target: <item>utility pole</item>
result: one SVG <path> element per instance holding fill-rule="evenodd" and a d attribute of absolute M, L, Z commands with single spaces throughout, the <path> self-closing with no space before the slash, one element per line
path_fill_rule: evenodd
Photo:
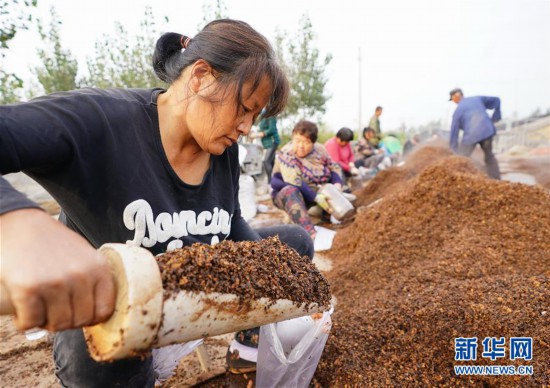
<path fill-rule="evenodd" d="M 362 127 L 361 129 L 362 123 L 362 69 L 361 47 L 358 47 L 358 135 L 357 139 L 358 141 L 361 137 Z"/>

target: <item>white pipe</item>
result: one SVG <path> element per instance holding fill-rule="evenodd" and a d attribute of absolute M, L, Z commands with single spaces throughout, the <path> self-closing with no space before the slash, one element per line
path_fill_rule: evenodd
<path fill-rule="evenodd" d="M 115 312 L 106 322 L 83 329 L 91 356 L 98 361 L 105 361 L 126 358 L 146 353 L 153 348 L 246 329 L 327 310 L 330 306 L 319 306 L 315 303 L 297 305 L 288 299 L 280 299 L 274 302 L 267 298 L 242 302 L 237 295 L 229 294 L 179 291 L 164 300 L 161 276 L 155 257 L 144 248 L 132 247 L 122 244 L 106 244 L 99 249 L 108 259 L 116 283 L 117 295 Z"/>
<path fill-rule="evenodd" d="M 263 298 L 242 304 L 236 295 L 228 294 L 181 291 L 174 296 L 164 301 L 163 312 L 163 320 L 154 346 L 158 347 L 246 329 L 323 311 L 327 308 L 320 307 L 315 303 L 308 305 L 302 304 L 298 306 L 292 301 L 285 299 L 279 299 L 273 305 L 271 299 Z"/>

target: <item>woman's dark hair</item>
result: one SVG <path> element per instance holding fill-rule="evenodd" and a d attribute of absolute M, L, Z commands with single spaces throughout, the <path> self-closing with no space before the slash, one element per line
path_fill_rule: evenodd
<path fill-rule="evenodd" d="M 310 139 L 312 143 L 316 143 L 318 136 L 318 129 L 316 124 L 312 122 L 304 120 L 300 120 L 295 126 L 292 132 L 292 135 L 297 134 L 301 135 Z"/>
<path fill-rule="evenodd" d="M 367 132 L 372 132 L 374 135 L 375 131 L 373 128 L 369 127 L 365 127 L 363 130 L 362 135 L 364 138 Z"/>
<path fill-rule="evenodd" d="M 186 36 L 175 33 L 166 33 L 160 37 L 156 44 L 155 51 L 153 55 L 153 67 L 156 74 L 161 80 L 169 84 L 178 79 L 185 68 L 201 58 L 210 64 L 221 87 L 230 88 L 236 85 L 236 101 L 240 106 L 243 100 L 242 89 L 245 82 L 252 81 L 252 94 L 256 90 L 265 75 L 271 83 L 272 91 L 264 117 L 271 117 L 281 112 L 286 104 L 289 92 L 289 87 L 287 78 L 281 67 L 277 63 L 275 54 L 268 40 L 245 22 L 228 19 L 221 19 L 209 23 L 196 36 L 189 40 Z"/>
<path fill-rule="evenodd" d="M 336 137 L 340 139 L 342 141 L 349 142 L 353 140 L 354 136 L 353 131 L 350 129 L 346 127 L 343 127 L 337 132 Z"/>

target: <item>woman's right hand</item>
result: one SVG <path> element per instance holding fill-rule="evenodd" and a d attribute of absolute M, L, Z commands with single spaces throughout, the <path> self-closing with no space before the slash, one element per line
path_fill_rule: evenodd
<path fill-rule="evenodd" d="M 91 325 L 105 320 L 113 313 L 115 298 L 115 285 L 106 258 L 97 251 L 82 237 L 39 209 L 21 209 L 6 213 L 1 216 L 1 243 L 2 247 L 0 280 L 7 289 L 16 311 L 16 324 L 19 329 L 24 330 L 36 327 L 42 327 L 52 331 L 57 331 Z"/>

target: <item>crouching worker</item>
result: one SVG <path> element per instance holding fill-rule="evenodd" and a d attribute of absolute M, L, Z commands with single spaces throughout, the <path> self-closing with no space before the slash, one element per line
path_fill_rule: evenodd
<path fill-rule="evenodd" d="M 356 155 L 355 166 L 361 170 L 365 169 L 370 173 L 385 169 L 391 165 L 391 161 L 385 154 L 384 150 L 380 148 L 375 140 L 376 138 L 375 130 L 369 127 L 365 127 L 363 130 L 361 139 L 357 142 L 355 151 Z"/>
<path fill-rule="evenodd" d="M 350 143 L 353 139 L 354 134 L 351 129 L 344 127 L 339 130 L 334 137 L 325 142 L 324 146 L 334 162 L 339 163 L 344 175 L 344 179 L 360 174 L 354 164 L 354 155 Z"/>
<path fill-rule="evenodd" d="M 323 145 L 316 143 L 318 135 L 318 127 L 311 121 L 299 121 L 293 129 L 291 141 L 283 147 L 276 157 L 271 184 L 273 189 L 272 196 L 275 205 L 286 212 L 294 223 L 301 226 L 315 239 L 316 231 L 307 210 L 317 203 L 326 210 L 329 210 L 325 201 L 317 195 L 320 185 L 331 182 L 341 190 L 342 186 L 341 169 L 331 158 Z"/>

